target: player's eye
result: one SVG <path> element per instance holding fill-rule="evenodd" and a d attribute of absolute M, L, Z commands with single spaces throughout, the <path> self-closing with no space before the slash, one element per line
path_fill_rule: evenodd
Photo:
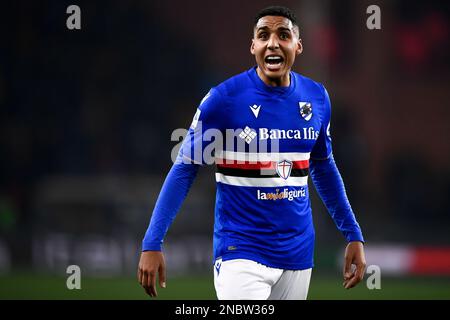
<path fill-rule="evenodd" d="M 258 38 L 261 39 L 267 39 L 267 33 L 265 32 L 261 32 L 263 33 L 259 33 Z"/>
<path fill-rule="evenodd" d="M 289 35 L 286 33 L 284 32 L 280 34 L 280 39 L 285 40 L 289 38 Z"/>

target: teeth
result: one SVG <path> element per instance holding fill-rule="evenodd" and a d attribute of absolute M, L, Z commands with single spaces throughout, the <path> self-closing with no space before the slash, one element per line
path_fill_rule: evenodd
<path fill-rule="evenodd" d="M 281 65 L 282 61 L 283 63 L 283 58 L 280 56 L 267 56 L 265 60 L 266 62 L 267 63 L 271 65 Z"/>

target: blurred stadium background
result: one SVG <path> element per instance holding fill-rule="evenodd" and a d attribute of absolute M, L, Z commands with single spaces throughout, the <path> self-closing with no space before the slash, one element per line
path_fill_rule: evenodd
<path fill-rule="evenodd" d="M 276 1 L 200 1 L 12 1 L 1 5 L 0 93 L 0 299 L 146 299 L 135 278 L 141 242 L 162 182 L 171 165 L 171 149 L 177 142 L 169 141 L 173 129 L 188 127 L 199 101 L 212 86 L 255 65 L 249 50 L 253 18 L 260 9 Z M 326 85 L 332 100 L 332 130 L 335 156 L 345 182 L 350 200 L 365 234 L 367 262 L 381 267 L 381 290 L 368 290 L 364 282 L 349 292 L 341 287 L 341 263 L 345 242 L 314 192 L 312 202 L 316 232 L 315 267 L 310 290 L 310 299 L 450 299 L 450 79 L 449 4 L 445 1 L 370 1 L 286 0 L 278 3 L 294 9 L 300 21 L 304 50 L 293 69 Z M 211 264 L 213 212 L 215 194 L 213 168 L 202 169 L 165 241 L 169 288 L 159 291 L 162 299 L 214 299 Z M 82 272 L 82 290 L 69 291 L 66 287 L 66 267 L 72 264 L 80 265 Z M 66 27 L 66 9 L 71 3 L 81 6 L 82 30 L 70 32 Z M 372 4 L 380 5 L 382 15 L 382 30 L 371 31 L 366 28 L 366 7 Z"/>

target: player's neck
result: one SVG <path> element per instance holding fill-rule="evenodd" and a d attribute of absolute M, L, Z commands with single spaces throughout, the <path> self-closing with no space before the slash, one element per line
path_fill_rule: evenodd
<path fill-rule="evenodd" d="M 266 85 L 273 87 L 289 87 L 290 85 L 290 72 L 289 72 L 280 78 L 268 78 L 257 66 L 256 70 L 259 77 Z"/>

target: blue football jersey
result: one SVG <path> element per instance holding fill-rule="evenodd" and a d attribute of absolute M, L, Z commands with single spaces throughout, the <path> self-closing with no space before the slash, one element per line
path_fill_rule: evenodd
<path fill-rule="evenodd" d="M 179 156 L 183 161 L 200 164 L 214 164 L 216 168 L 216 192 L 214 238 L 214 257 L 226 260 L 241 258 L 250 259 L 271 267 L 298 270 L 313 267 L 314 231 L 308 185 L 309 164 L 311 159 L 328 159 L 332 153 L 330 130 L 330 101 L 324 86 L 294 72 L 290 72 L 290 87 L 270 87 L 259 78 L 254 67 L 233 77 L 210 90 L 198 107 L 188 133 L 180 149 Z"/>

